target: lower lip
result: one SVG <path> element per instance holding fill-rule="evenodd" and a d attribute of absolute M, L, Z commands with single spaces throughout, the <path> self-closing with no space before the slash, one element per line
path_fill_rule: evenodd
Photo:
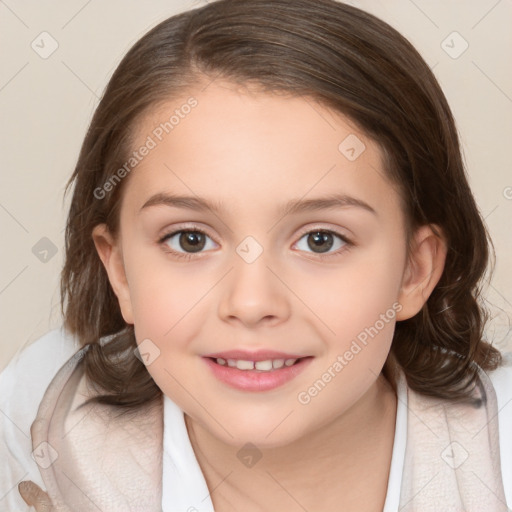
<path fill-rule="evenodd" d="M 204 358 L 205 362 L 211 369 L 216 378 L 228 385 L 238 390 L 258 392 L 271 390 L 283 385 L 297 376 L 309 365 L 314 357 L 305 357 L 295 364 L 291 366 L 284 366 L 281 368 L 270 371 L 246 370 L 221 365 L 209 358 Z"/>

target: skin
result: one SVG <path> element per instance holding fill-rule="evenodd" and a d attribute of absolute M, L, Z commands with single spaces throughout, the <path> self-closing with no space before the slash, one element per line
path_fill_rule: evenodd
<path fill-rule="evenodd" d="M 362 511 L 381 511 L 385 502 L 396 415 L 396 393 L 381 372 L 390 349 L 395 322 L 412 317 L 420 310 L 440 278 L 446 254 L 445 243 L 426 225 L 413 233 L 411 254 L 407 257 L 405 222 L 397 189 L 386 177 L 379 146 L 345 117 L 322 106 L 310 98 L 276 96 L 217 80 L 153 111 L 138 130 L 138 148 L 157 125 L 193 95 L 199 103 L 125 179 L 118 237 L 113 237 L 104 224 L 96 227 L 92 235 L 127 323 L 134 324 L 138 344 L 148 338 L 161 353 L 147 368 L 161 390 L 183 409 L 191 442 L 210 490 L 215 511 L 283 509 L 293 511 Z M 235 390 L 214 378 L 201 355 L 235 348 L 252 350 L 266 348 L 315 357 L 302 374 L 277 389 L 260 393 Z M 401 310 L 307 405 L 298 402 L 297 394 L 308 389 L 350 346 L 357 335 L 373 324 L 396 303 Z M 376 213 L 352 205 L 285 215 L 279 211 L 288 200 L 324 197 L 336 192 L 367 202 Z M 199 211 L 162 205 L 141 208 L 152 195 L 162 192 L 206 198 L 222 205 L 222 211 Z M 186 254 L 187 247 L 179 244 L 179 235 L 160 244 L 158 240 L 167 233 L 196 227 L 207 233 L 205 249 L 186 260 L 172 254 L 171 249 Z M 333 248 L 326 254 L 308 247 L 308 232 L 320 229 L 333 233 Z M 356 135 L 367 147 L 357 159 L 351 162 L 337 147 L 350 134 Z M 264 251 L 250 264 L 235 251 L 247 235 L 253 237 Z M 236 454 L 248 441 L 255 445 L 263 457 L 251 468 L 242 464 Z M 336 233 L 349 238 L 349 245 L 337 238 Z"/>

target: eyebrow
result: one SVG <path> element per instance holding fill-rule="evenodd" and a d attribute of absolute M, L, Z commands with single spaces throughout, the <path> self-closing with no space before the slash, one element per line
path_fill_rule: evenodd
<path fill-rule="evenodd" d="M 362 200 L 354 197 L 343 194 L 333 194 L 323 197 L 308 199 L 297 199 L 291 200 L 281 206 L 279 213 L 283 215 L 337 208 L 356 207 L 365 210 L 377 216 L 377 212 L 369 204 Z M 149 207 L 163 205 L 178 208 L 184 208 L 197 211 L 212 211 L 217 214 L 221 213 L 224 209 L 222 203 L 217 201 L 212 201 L 205 198 L 190 196 L 175 195 L 166 193 L 157 193 L 149 198 L 140 209 L 139 213 L 143 210 Z"/>

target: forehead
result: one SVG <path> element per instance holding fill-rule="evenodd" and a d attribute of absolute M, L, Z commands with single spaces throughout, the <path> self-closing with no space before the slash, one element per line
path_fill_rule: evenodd
<path fill-rule="evenodd" d="M 135 149 L 149 144 L 151 148 L 130 175 L 127 193 L 131 205 L 140 207 L 150 195 L 164 191 L 211 198 L 249 205 L 251 200 L 260 204 L 263 198 L 267 204 L 282 203 L 284 198 L 338 192 L 365 196 L 367 201 L 384 201 L 392 199 L 393 187 L 385 175 L 382 160 L 382 154 L 377 144 L 340 113 L 321 105 L 310 97 L 265 93 L 257 90 L 243 89 L 228 82 L 214 81 L 205 88 L 196 88 L 153 109 L 136 128 Z"/>

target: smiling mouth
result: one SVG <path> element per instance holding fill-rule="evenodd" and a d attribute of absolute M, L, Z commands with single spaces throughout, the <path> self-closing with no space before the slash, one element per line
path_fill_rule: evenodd
<path fill-rule="evenodd" d="M 254 356 L 258 361 L 243 359 L 228 359 L 227 356 L 236 354 L 226 354 L 225 358 L 217 357 L 221 354 L 215 354 L 202 357 L 212 372 L 216 379 L 232 388 L 245 392 L 264 392 L 273 390 L 283 386 L 297 377 L 307 368 L 314 358 L 313 356 L 291 358 L 275 357 L 263 360 L 261 356 Z"/>
<path fill-rule="evenodd" d="M 244 371 L 261 372 L 270 372 L 296 365 L 303 360 L 312 358 L 312 356 L 305 357 L 286 359 L 281 358 L 271 359 L 260 361 L 256 361 L 236 359 L 213 358 L 209 357 L 208 359 L 221 366 Z"/>

